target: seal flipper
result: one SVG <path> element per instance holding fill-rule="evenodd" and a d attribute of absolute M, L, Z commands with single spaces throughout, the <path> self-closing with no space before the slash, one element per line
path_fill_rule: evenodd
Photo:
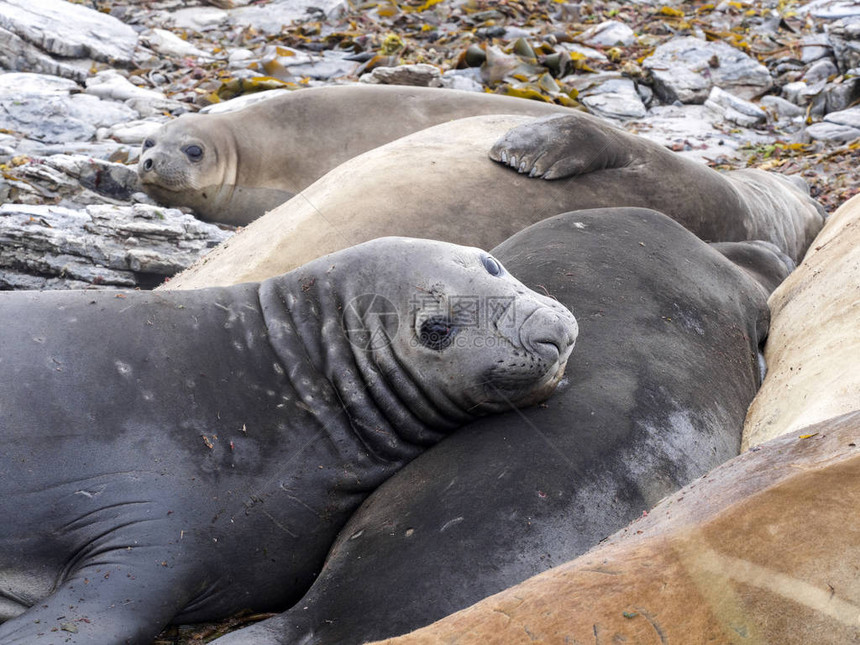
<path fill-rule="evenodd" d="M 513 128 L 500 138 L 491 149 L 489 155 L 492 160 L 508 165 L 522 173 L 549 180 L 576 176 L 601 170 L 625 167 L 633 162 L 629 144 L 625 146 L 624 133 L 610 126 L 576 115 L 555 115 L 535 120 Z"/>
<path fill-rule="evenodd" d="M 62 583 L 55 592 L 19 616 L 0 624 L 0 644 L 5 645 L 35 645 L 61 642 L 72 645 L 102 645 L 106 643 L 149 644 L 189 600 L 189 584 L 182 584 L 188 575 L 155 559 L 151 550 L 143 547 L 100 554 L 97 562 L 87 563 Z"/>

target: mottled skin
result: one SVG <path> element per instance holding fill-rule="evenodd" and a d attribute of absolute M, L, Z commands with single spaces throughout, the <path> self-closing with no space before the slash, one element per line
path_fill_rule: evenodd
<path fill-rule="evenodd" d="M 759 384 L 757 353 L 768 326 L 767 290 L 737 266 L 664 215 L 652 211 L 621 208 L 568 213 L 534 225 L 497 247 L 493 252 L 534 289 L 547 292 L 574 310 L 581 329 L 575 356 L 557 393 L 543 405 L 478 421 L 422 455 L 379 488 L 350 519 L 329 554 L 325 567 L 307 595 L 282 615 L 218 640 L 219 645 L 310 643 L 352 644 L 399 634 L 418 628 L 578 555 L 654 506 L 660 499 L 738 453 L 745 411 Z M 761 252 L 761 263 L 747 262 L 763 274 L 769 264 L 776 273 L 768 282 L 789 270 L 771 265 L 772 251 L 758 244 L 734 243 L 732 251 L 747 246 L 750 256 Z"/>
<path fill-rule="evenodd" d="M 559 303 L 526 289 L 480 250 L 437 242 L 389 238 L 348 249 L 266 282 L 190 292 L 19 292 L 0 295 L 0 490 L 0 617 L 0 644 L 71 643 L 148 643 L 171 620 L 191 622 L 221 618 L 247 607 L 265 610 L 294 603 L 312 583 L 336 534 L 363 499 L 397 469 L 459 426 L 483 414 L 541 401 L 555 389 L 576 336 L 576 321 Z M 450 320 L 451 298 L 467 295 L 504 302 L 506 315 L 466 327 Z M 375 294 L 390 306 L 383 312 L 350 304 L 365 294 Z M 422 332 L 441 316 L 447 344 Z M 369 337 L 391 341 L 369 345 Z"/>
<path fill-rule="evenodd" d="M 860 506 L 860 410 L 835 417 L 773 440 L 717 468 L 665 500 L 651 512 L 588 553 L 407 636 L 386 641 L 387 645 L 530 645 L 536 643 L 634 643 L 644 645 L 699 643 L 807 643 L 839 645 L 860 642 L 860 598 L 858 537 L 860 517 L 845 510 Z"/>
<path fill-rule="evenodd" d="M 707 242 L 761 239 L 772 243 L 796 261 L 824 221 L 816 203 L 795 185 L 776 174 L 750 170 L 721 173 L 674 153 L 647 139 L 627 133 L 589 115 L 573 112 L 562 125 L 576 123 L 582 145 L 571 150 L 562 136 L 563 152 L 578 155 L 580 172 L 563 180 L 547 181 L 519 174 L 489 158 L 504 145 L 538 146 L 536 135 L 555 136 L 556 124 L 520 116 L 492 115 L 462 119 L 423 130 L 370 151 L 341 164 L 291 200 L 264 215 L 171 281 L 168 288 L 194 288 L 261 279 L 287 271 L 323 254 L 383 235 L 405 235 L 491 248 L 525 227 L 559 213 L 582 208 L 634 206 L 662 211 Z"/>
<path fill-rule="evenodd" d="M 247 224 L 288 199 L 346 160 L 413 132 L 462 117 L 486 114 L 516 114 L 536 116 L 569 113 L 571 109 L 546 103 L 496 95 L 434 88 L 356 85 L 302 89 L 228 113 L 183 116 L 163 126 L 144 142 L 138 170 L 145 191 L 165 205 L 190 207 L 203 219 L 237 225 Z"/>

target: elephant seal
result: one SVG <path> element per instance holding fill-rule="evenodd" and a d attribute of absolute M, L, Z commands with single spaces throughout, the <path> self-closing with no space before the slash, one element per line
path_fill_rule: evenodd
<path fill-rule="evenodd" d="M 550 395 L 559 380 L 578 330 L 573 316 L 554 300 L 528 290 L 484 251 L 431 241 L 388 238 L 353 247 L 266 282 L 191 292 L 17 292 L 0 294 L 0 442 L 0 514 L 0 611 L 0 643 L 149 643 L 170 620 L 193 622 L 229 616 L 242 607 L 271 608 L 295 602 L 313 581 L 337 532 L 364 498 L 397 469 L 459 426 L 483 414 L 535 403 Z M 464 299 L 475 305 L 461 312 Z"/>
<path fill-rule="evenodd" d="M 774 243 L 795 262 L 799 260 L 823 224 L 824 210 L 808 197 L 804 180 L 753 169 L 728 172 L 731 182 L 719 191 L 711 180 L 703 187 L 695 182 L 692 174 L 686 177 L 691 183 L 661 180 L 655 176 L 657 190 L 674 192 L 680 208 L 691 209 L 680 221 L 707 241 L 762 240 Z M 515 169 L 520 173 L 549 180 L 574 179 L 582 175 L 609 170 L 635 173 L 637 166 L 666 158 L 668 151 L 658 146 L 653 150 L 654 158 L 635 147 L 619 146 L 615 134 L 596 128 L 584 128 L 579 118 L 553 114 L 512 129 L 493 145 L 490 157 Z M 713 205 L 725 210 L 721 215 L 697 205 L 702 198 L 694 194 L 700 190 L 718 202 Z M 731 213 L 743 213 L 741 220 Z M 667 164 L 664 171 L 673 172 Z M 574 182 L 570 190 L 577 191 Z"/>
<path fill-rule="evenodd" d="M 506 166 L 490 161 L 489 152 L 498 139 L 514 127 L 532 121 L 527 117 L 491 115 L 458 120 L 427 129 L 375 149 L 343 163 L 294 198 L 266 214 L 170 281 L 169 288 L 189 288 L 230 284 L 277 275 L 326 253 L 384 235 L 403 235 L 436 239 L 490 249 L 520 230 L 544 218 L 570 210 L 610 206 L 640 206 L 662 211 L 707 241 L 740 241 L 759 238 L 773 243 L 794 259 L 823 220 L 813 201 L 790 183 L 771 178 L 767 173 L 718 172 L 680 156 L 644 138 L 632 135 L 584 114 L 574 113 L 573 118 L 587 131 L 593 132 L 605 148 L 581 150 L 583 155 L 623 156 L 624 165 L 580 174 L 565 181 L 547 182 L 514 174 Z M 746 197 L 742 190 L 748 179 L 759 181 Z"/>
<path fill-rule="evenodd" d="M 829 219 L 798 268 L 769 298 L 774 328 L 764 348 L 769 370 L 761 389 L 750 407 L 744 429 L 743 450 L 787 432 L 794 432 L 807 425 L 856 409 L 860 400 L 860 267 L 860 197 L 855 196 L 840 207 Z"/>
<path fill-rule="evenodd" d="M 856 446 L 860 430 L 860 412 L 854 412 L 802 429 L 805 438 L 786 436 L 764 443 L 758 451 L 737 457 L 660 504 L 648 515 L 612 537 L 610 541 L 573 561 L 546 572 L 412 634 L 385 642 L 389 645 L 463 645 L 467 643 L 638 643 L 644 645 L 670 643 L 853 643 L 860 640 L 860 586 L 856 577 L 860 564 L 857 535 L 860 530 L 859 516 L 845 509 L 860 507 L 860 452 Z"/>
<path fill-rule="evenodd" d="M 568 108 L 547 103 L 497 95 L 433 88 L 357 84 L 296 90 L 230 113 L 184 115 L 166 124 L 143 142 L 137 171 L 145 192 L 167 206 L 189 206 L 201 219 L 243 226 L 293 196 L 339 164 L 359 154 L 422 129 L 462 117 L 485 114 L 516 114 L 536 116 L 571 112 Z"/>
<path fill-rule="evenodd" d="M 497 247 L 492 253 L 528 285 L 572 306 L 580 327 L 575 356 L 557 393 L 542 406 L 473 423 L 420 456 L 379 488 L 352 517 L 331 549 L 324 567 L 308 594 L 284 614 L 221 638 L 217 645 L 355 643 L 402 634 L 430 623 L 578 555 L 635 519 L 665 496 L 739 453 L 743 416 L 758 387 L 757 348 L 768 328 L 767 291 L 744 271 L 666 216 L 650 210 L 619 208 L 567 213 L 532 226 Z"/>

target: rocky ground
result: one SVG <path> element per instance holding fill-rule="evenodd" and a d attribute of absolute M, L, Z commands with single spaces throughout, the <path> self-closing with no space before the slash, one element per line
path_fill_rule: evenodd
<path fill-rule="evenodd" d="M 0 249 L 0 288 L 150 287 L 182 268 L 232 233 L 175 210 L 158 207 L 141 192 L 134 171 L 140 141 L 164 121 L 188 111 L 222 109 L 269 91 L 332 83 L 406 83 L 495 92 L 560 103 L 592 112 L 718 168 L 757 167 L 803 176 L 829 211 L 859 190 L 853 172 L 860 133 L 860 3 L 831 0 L 687 2 L 668 0 L 565 2 L 554 0 L 387 0 L 361 3 L 344 0 L 39 0 L 0 1 Z"/>
<path fill-rule="evenodd" d="M 387 0 L 362 3 L 345 0 L 38 0 L 0 0 L 0 289 L 153 287 L 229 236 L 231 231 L 153 204 L 136 183 L 135 165 L 141 141 L 162 123 L 186 111 L 221 109 L 258 97 L 262 93 L 330 83 L 406 83 L 495 92 L 564 104 L 597 114 L 720 169 L 753 166 L 803 176 L 829 212 L 858 191 L 857 165 L 860 127 L 860 2 L 821 0 L 806 3 L 787 0 L 700 2 L 664 0 L 566 2 L 555 0 Z M 214 626 L 169 629 L 158 643 L 202 643 L 254 616 Z"/>

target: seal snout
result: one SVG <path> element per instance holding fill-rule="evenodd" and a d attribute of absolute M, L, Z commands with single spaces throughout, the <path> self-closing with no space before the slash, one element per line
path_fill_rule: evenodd
<path fill-rule="evenodd" d="M 541 307 L 533 312 L 524 323 L 521 329 L 520 338 L 522 345 L 550 362 L 564 364 L 572 351 L 578 334 L 578 325 L 573 315 L 568 312 L 562 312 L 550 307 Z"/>

